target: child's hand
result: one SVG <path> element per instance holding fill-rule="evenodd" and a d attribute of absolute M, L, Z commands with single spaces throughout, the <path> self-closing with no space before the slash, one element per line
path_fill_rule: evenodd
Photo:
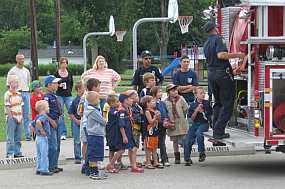
<path fill-rule="evenodd" d="M 81 121 L 82 120 L 76 119 L 75 122 L 77 125 L 80 125 Z"/>
<path fill-rule="evenodd" d="M 204 111 L 203 108 L 203 104 L 199 104 L 195 111 L 199 112 L 203 112 Z"/>
<path fill-rule="evenodd" d="M 127 137 L 123 137 L 123 143 L 126 144 L 128 143 L 128 138 Z"/>
<path fill-rule="evenodd" d="M 46 132 L 44 130 L 40 130 L 40 134 L 43 136 L 46 136 Z"/>

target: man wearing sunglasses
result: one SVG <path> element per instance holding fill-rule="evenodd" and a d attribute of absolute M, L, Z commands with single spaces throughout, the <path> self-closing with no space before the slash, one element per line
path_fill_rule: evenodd
<path fill-rule="evenodd" d="M 144 50 L 141 54 L 143 65 L 136 70 L 132 81 L 132 85 L 134 90 L 138 90 L 137 91 L 139 95 L 141 91 L 145 86 L 143 82 L 143 75 L 148 72 L 153 73 L 155 76 L 156 81 L 156 85 L 161 85 L 163 80 L 163 77 L 161 73 L 160 69 L 152 65 L 151 64 L 152 59 L 152 55 L 150 51 L 146 50 Z"/>

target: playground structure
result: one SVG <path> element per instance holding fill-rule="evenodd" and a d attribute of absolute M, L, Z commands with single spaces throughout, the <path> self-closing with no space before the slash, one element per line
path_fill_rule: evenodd
<path fill-rule="evenodd" d="M 169 0 L 168 9 L 168 17 L 145 18 L 142 18 L 136 21 L 133 27 L 133 37 L 132 35 L 133 41 L 133 68 L 134 72 L 136 70 L 138 66 L 137 47 L 137 32 L 139 25 L 149 22 L 167 22 L 174 23 L 178 20 L 179 21 L 179 25 L 181 29 L 182 34 L 188 32 L 188 28 L 193 19 L 193 17 L 191 16 L 179 16 L 179 12 L 177 0 Z"/>
<path fill-rule="evenodd" d="M 123 41 L 123 38 L 126 33 L 126 31 L 115 31 L 115 24 L 113 16 L 110 16 L 109 23 L 109 31 L 107 32 L 94 32 L 88 33 L 84 36 L 83 41 L 83 47 L 84 65 L 84 71 L 88 70 L 87 69 L 87 54 L 86 50 L 87 42 L 88 37 L 93 36 L 97 36 L 110 35 L 112 37 L 114 35 L 116 35 L 117 39 L 119 42 Z"/>
<path fill-rule="evenodd" d="M 228 7 L 221 7 L 221 2 L 217 0 L 217 20 L 218 30 L 226 40 L 229 52 L 243 52 L 248 55 L 241 64 L 235 60 L 231 60 L 232 67 L 241 71 L 240 75 L 235 76 L 236 91 L 236 102 L 234 110 L 234 114 L 227 130 L 231 136 L 229 139 L 223 139 L 218 141 L 235 146 L 251 146 L 256 149 L 265 147 L 266 150 L 274 146 L 277 151 L 285 152 L 285 86 L 284 82 L 285 76 L 285 0 L 243 0 L 240 5 Z M 204 136 L 212 137 L 212 132 L 207 132 Z"/>

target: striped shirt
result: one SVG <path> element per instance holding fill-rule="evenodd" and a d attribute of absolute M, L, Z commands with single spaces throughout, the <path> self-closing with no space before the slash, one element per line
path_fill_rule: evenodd
<path fill-rule="evenodd" d="M 21 123 L 22 121 L 23 116 L 22 115 L 22 106 L 24 105 L 23 100 L 21 94 L 22 93 L 16 92 L 13 93 L 8 90 L 4 95 L 4 105 L 7 107 L 9 107 L 12 115 L 12 117 L 16 119 L 18 123 Z M 8 115 L 6 111 L 5 109 L 5 114 Z"/>
<path fill-rule="evenodd" d="M 103 70 L 98 70 L 92 69 L 88 70 L 84 73 L 82 74 L 81 78 L 82 80 L 86 80 L 86 78 L 94 78 L 98 79 L 101 83 L 100 88 L 100 93 L 99 91 L 100 97 L 100 99 L 107 99 L 107 96 L 112 93 L 113 89 L 116 87 L 116 83 L 120 81 L 121 80 L 121 76 L 115 71 L 113 69 L 109 69 L 107 68 Z"/>

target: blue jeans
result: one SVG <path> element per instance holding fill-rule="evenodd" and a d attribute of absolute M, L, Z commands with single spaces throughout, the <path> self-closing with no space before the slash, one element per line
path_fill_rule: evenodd
<path fill-rule="evenodd" d="M 50 135 L 48 135 L 48 154 L 49 166 L 49 170 L 51 171 L 57 167 L 56 157 L 57 155 L 57 134 L 56 136 L 57 131 L 56 130 L 58 129 L 50 127 Z"/>
<path fill-rule="evenodd" d="M 26 140 L 27 139 L 31 139 L 31 134 L 29 126 L 29 117 L 30 101 L 30 96 L 29 92 L 22 92 L 21 94 L 23 99 L 24 105 L 22 106 L 23 110 L 23 122 L 25 133 Z"/>
<path fill-rule="evenodd" d="M 75 160 L 81 160 L 81 149 L 80 134 L 80 125 L 78 125 L 74 122 L 72 122 L 72 135 L 74 143 L 74 154 Z"/>
<path fill-rule="evenodd" d="M 37 161 L 36 165 L 37 171 L 44 172 L 49 172 L 49 168 L 48 151 L 48 137 L 46 136 L 36 136 L 36 141 L 35 139 L 36 144 L 37 154 Z"/>
<path fill-rule="evenodd" d="M 6 132 L 7 130 L 6 137 L 7 135 L 6 151 L 6 155 L 7 157 L 17 155 L 22 155 L 21 150 L 21 144 L 22 128 L 22 124 L 18 124 L 15 120 L 14 118 L 7 118 L 7 125 Z"/>
<path fill-rule="evenodd" d="M 59 119 L 59 123 L 58 126 L 60 130 L 60 136 L 66 136 L 67 134 L 66 125 L 65 127 L 64 118 L 64 104 L 68 111 L 72 103 L 73 97 L 71 96 L 66 97 L 62 96 L 58 96 L 58 98 L 62 108 L 62 114 Z"/>
<path fill-rule="evenodd" d="M 60 151 L 61 141 L 60 136 L 61 138 L 60 132 L 60 128 L 58 123 L 59 123 L 57 120 L 56 124 L 57 122 L 57 126 L 55 130 L 56 130 L 56 143 L 57 141 L 56 145 L 57 145 L 56 151 L 55 164 L 57 168 L 58 166 L 58 162 Z"/>
<path fill-rule="evenodd" d="M 195 123 L 193 122 L 192 126 L 189 128 L 187 133 L 184 139 L 184 159 L 185 161 L 189 160 L 191 154 L 192 146 L 195 142 L 196 138 L 197 139 L 198 147 L 198 153 L 205 152 L 204 138 L 203 133 L 204 132 L 208 131 L 209 127 L 208 123 L 201 123 L 203 124 Z"/>

